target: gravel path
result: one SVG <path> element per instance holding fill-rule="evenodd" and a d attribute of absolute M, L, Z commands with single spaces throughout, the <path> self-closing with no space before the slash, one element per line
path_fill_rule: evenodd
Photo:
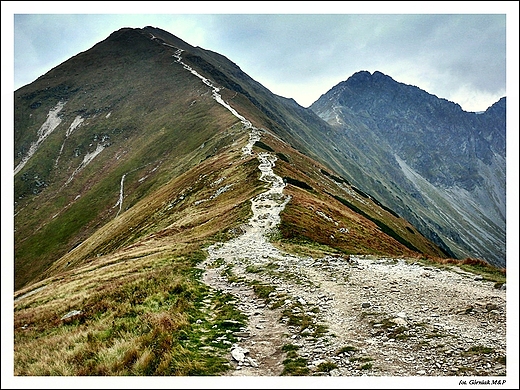
<path fill-rule="evenodd" d="M 349 258 L 328 256 L 320 259 L 304 258 L 282 252 L 269 243 L 266 236 L 280 222 L 279 214 L 291 199 L 283 193 L 284 181 L 272 171 L 277 157 L 268 152 L 257 155 L 262 180 L 266 182 L 266 191 L 251 200 L 253 215 L 244 228 L 244 234 L 228 242 L 215 244 L 208 249 L 208 259 L 200 266 L 205 269 L 204 280 L 211 287 L 234 295 L 237 299 L 237 307 L 250 318 L 247 327 L 236 333 L 239 341 L 230 348 L 229 360 L 233 367 L 227 375 L 236 376 L 276 376 L 284 374 L 343 376 L 461 376 L 470 375 L 489 376 L 506 375 L 506 291 L 496 288 L 493 283 L 459 270 L 444 270 L 398 259 L 353 256 Z M 260 135 L 254 128 L 244 154 L 251 154 L 251 147 Z"/>

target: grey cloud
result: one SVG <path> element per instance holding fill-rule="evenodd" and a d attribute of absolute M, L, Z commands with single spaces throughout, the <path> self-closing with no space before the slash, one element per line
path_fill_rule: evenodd
<path fill-rule="evenodd" d="M 118 28 L 151 25 L 164 29 L 192 44 L 223 54 L 242 68 L 249 75 L 268 87 L 282 85 L 287 88 L 318 91 L 315 99 L 332 87 L 331 80 L 340 82 L 360 70 L 381 71 L 401 82 L 410 82 L 425 90 L 427 85 L 433 89 L 427 91 L 449 99 L 451 93 L 463 87 L 498 97 L 505 89 L 505 15 L 466 15 L 362 14 L 187 14 L 131 15 L 40 15 L 18 16 L 15 20 L 15 61 L 16 75 L 30 68 L 41 69 L 40 75 L 72 56 L 91 47 Z M 293 97 L 302 104 L 301 97 L 291 96 L 288 91 L 284 96 Z"/>
<path fill-rule="evenodd" d="M 460 64 L 466 64 L 464 71 L 453 74 L 458 77 L 464 76 L 467 82 L 481 83 L 487 73 L 505 73 L 505 17 L 501 15 L 246 15 L 223 15 L 220 19 L 220 28 L 209 44 L 218 44 L 218 40 L 227 52 L 243 58 L 246 63 L 262 71 L 269 71 L 276 80 L 296 80 L 299 76 L 292 67 L 305 71 L 338 71 L 352 64 L 407 60 L 421 66 L 420 61 L 429 61 L 431 66 L 437 65 L 453 73 Z"/>

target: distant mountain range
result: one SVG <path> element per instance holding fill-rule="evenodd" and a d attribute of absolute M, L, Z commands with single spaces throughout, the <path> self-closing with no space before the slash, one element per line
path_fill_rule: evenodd
<path fill-rule="evenodd" d="M 245 158 L 241 153 L 253 127 L 261 134 L 252 147 L 255 153 L 267 151 L 277 156 L 275 172 L 284 178 L 291 199 L 282 214 L 278 233 L 272 240 L 291 245 L 318 244 L 349 254 L 373 254 L 385 256 L 479 258 L 499 267 L 506 267 L 505 128 L 505 97 L 481 114 L 465 112 L 457 105 L 380 73 L 358 72 L 320 97 L 308 110 L 293 100 L 277 96 L 243 72 L 238 66 L 220 54 L 192 46 L 164 30 L 148 27 L 141 29 L 124 28 L 111 34 L 107 39 L 68 60 L 14 93 L 15 289 L 86 264 L 100 256 L 117 256 L 140 247 L 144 253 L 192 249 L 236 235 L 251 213 L 249 199 L 263 190 L 265 183 L 259 180 L 256 157 Z"/>

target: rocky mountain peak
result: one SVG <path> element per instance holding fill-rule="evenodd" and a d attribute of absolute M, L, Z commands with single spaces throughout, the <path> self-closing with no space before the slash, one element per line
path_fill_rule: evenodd
<path fill-rule="evenodd" d="M 457 104 L 438 97 L 416 87 L 398 82 L 380 72 L 361 71 L 335 86 L 309 107 L 339 131 L 335 145 L 345 143 L 342 149 L 362 148 L 365 153 L 370 152 L 365 167 L 387 188 L 397 185 L 400 189 L 408 188 L 414 198 L 423 203 L 410 214 L 407 206 L 389 196 L 387 190 L 374 183 L 371 190 L 381 195 L 391 204 L 418 224 L 416 213 L 422 207 L 437 208 L 427 204 L 431 202 L 436 203 L 438 195 L 426 194 L 430 191 L 466 191 L 473 194 L 480 213 L 483 209 L 496 226 L 490 229 L 491 236 L 505 229 L 505 99 L 501 99 L 481 115 L 465 111 Z M 467 205 L 455 205 L 462 200 L 451 194 L 444 194 L 455 208 L 467 207 L 468 199 L 461 201 Z M 434 225 L 436 230 L 452 231 L 452 227 L 440 228 L 445 222 L 434 222 L 428 217 L 427 225 Z M 463 240 L 454 233 L 443 233 L 457 247 Z M 496 259 L 496 244 L 490 244 L 487 257 Z M 433 187 L 429 190 L 418 184 L 417 176 Z M 468 217 L 463 219 L 480 219 L 474 211 L 468 210 Z M 469 251 L 481 244 L 469 238 L 472 244 L 466 244 Z M 446 213 L 446 206 L 439 205 L 439 212 Z M 505 247 L 501 247 L 498 258 L 502 258 Z M 420 190 L 416 192 L 411 189 L 420 186 Z M 351 139 L 339 142 L 343 137 Z M 400 168 L 394 171 L 397 162 Z M 475 226 L 481 225 L 475 220 Z"/>
<path fill-rule="evenodd" d="M 499 115 L 504 116 L 506 111 L 506 97 L 502 97 L 501 99 L 489 107 L 485 112 L 486 113 Z"/>
<path fill-rule="evenodd" d="M 358 85 L 362 86 L 373 85 L 381 83 L 395 81 L 391 77 L 386 75 L 379 71 L 375 71 L 371 74 L 370 72 L 366 71 L 360 71 L 355 73 L 347 79 L 346 84 L 350 86 L 354 86 Z"/>

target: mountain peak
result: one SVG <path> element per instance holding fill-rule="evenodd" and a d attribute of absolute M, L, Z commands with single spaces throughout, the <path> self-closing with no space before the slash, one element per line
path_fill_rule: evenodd
<path fill-rule="evenodd" d="M 503 160 L 505 148 L 505 98 L 501 99 L 480 116 L 463 111 L 460 105 L 433 95 L 417 87 L 398 82 L 380 72 L 360 71 L 336 86 L 311 105 L 311 109 L 330 124 L 336 127 L 340 135 L 335 141 L 338 146 L 343 133 L 349 136 L 340 150 L 348 150 L 356 147 L 376 162 L 386 154 L 386 162 L 395 160 L 396 165 L 375 164 L 378 168 L 371 173 L 372 177 L 380 176 L 380 183 L 389 179 L 390 186 L 396 183 L 401 191 L 414 193 L 419 187 L 425 195 L 429 189 L 420 187 L 416 179 L 409 172 L 413 172 L 435 188 L 445 199 L 450 199 L 451 191 L 466 191 L 476 204 L 481 204 L 489 219 L 496 225 L 480 239 L 476 240 L 465 232 L 458 233 L 463 239 L 450 232 L 453 228 L 447 224 L 441 230 L 446 242 L 452 241 L 451 248 L 459 246 L 458 253 L 476 253 L 499 264 L 503 264 L 506 247 L 498 247 L 489 241 L 483 246 L 487 236 L 496 235 L 496 242 L 503 242 L 505 221 L 504 216 L 504 184 L 505 180 Z M 425 208 L 420 222 L 416 215 L 429 200 L 422 199 L 418 193 L 407 198 L 408 205 L 419 200 L 412 215 L 401 203 L 402 197 L 384 200 L 417 225 L 425 224 L 441 226 L 444 222 L 427 210 L 439 209 L 446 215 L 445 205 L 431 205 Z M 486 183 L 494 183 L 489 198 L 479 192 Z M 489 177 L 480 166 L 493 167 L 495 173 Z M 386 191 L 374 184 L 370 191 L 376 193 Z M 481 217 L 475 217 L 474 226 L 478 226 Z M 368 169 L 374 162 L 368 160 L 365 165 Z M 452 226 L 465 222 L 453 220 Z M 437 196 L 429 194 L 425 198 L 433 199 Z M 357 145 L 352 145 L 351 139 L 357 139 Z M 472 212 L 468 207 L 467 214 L 471 216 Z M 496 208 L 488 206 L 497 203 Z M 387 169 L 383 176 L 380 171 Z"/>
<path fill-rule="evenodd" d="M 123 27 L 111 33 L 106 40 L 111 41 L 125 39 L 132 37 L 137 39 L 138 35 L 142 35 L 139 30 L 141 29 L 139 29 L 127 27 Z"/>
<path fill-rule="evenodd" d="M 385 80 L 390 80 L 394 81 L 392 78 L 379 71 L 374 71 L 372 74 L 368 71 L 363 70 L 365 71 L 360 71 L 355 73 L 350 77 L 347 80 L 347 82 L 363 82 L 372 81 L 370 82 Z"/>
<path fill-rule="evenodd" d="M 393 79 L 389 76 L 379 71 L 374 71 L 372 74 L 371 72 L 364 70 L 355 73 L 346 80 L 339 83 L 328 92 L 335 92 L 339 89 L 340 90 L 347 88 L 347 89 L 358 90 L 363 90 L 367 88 L 378 87 L 383 85 L 388 86 L 394 84 L 399 84 Z"/>

